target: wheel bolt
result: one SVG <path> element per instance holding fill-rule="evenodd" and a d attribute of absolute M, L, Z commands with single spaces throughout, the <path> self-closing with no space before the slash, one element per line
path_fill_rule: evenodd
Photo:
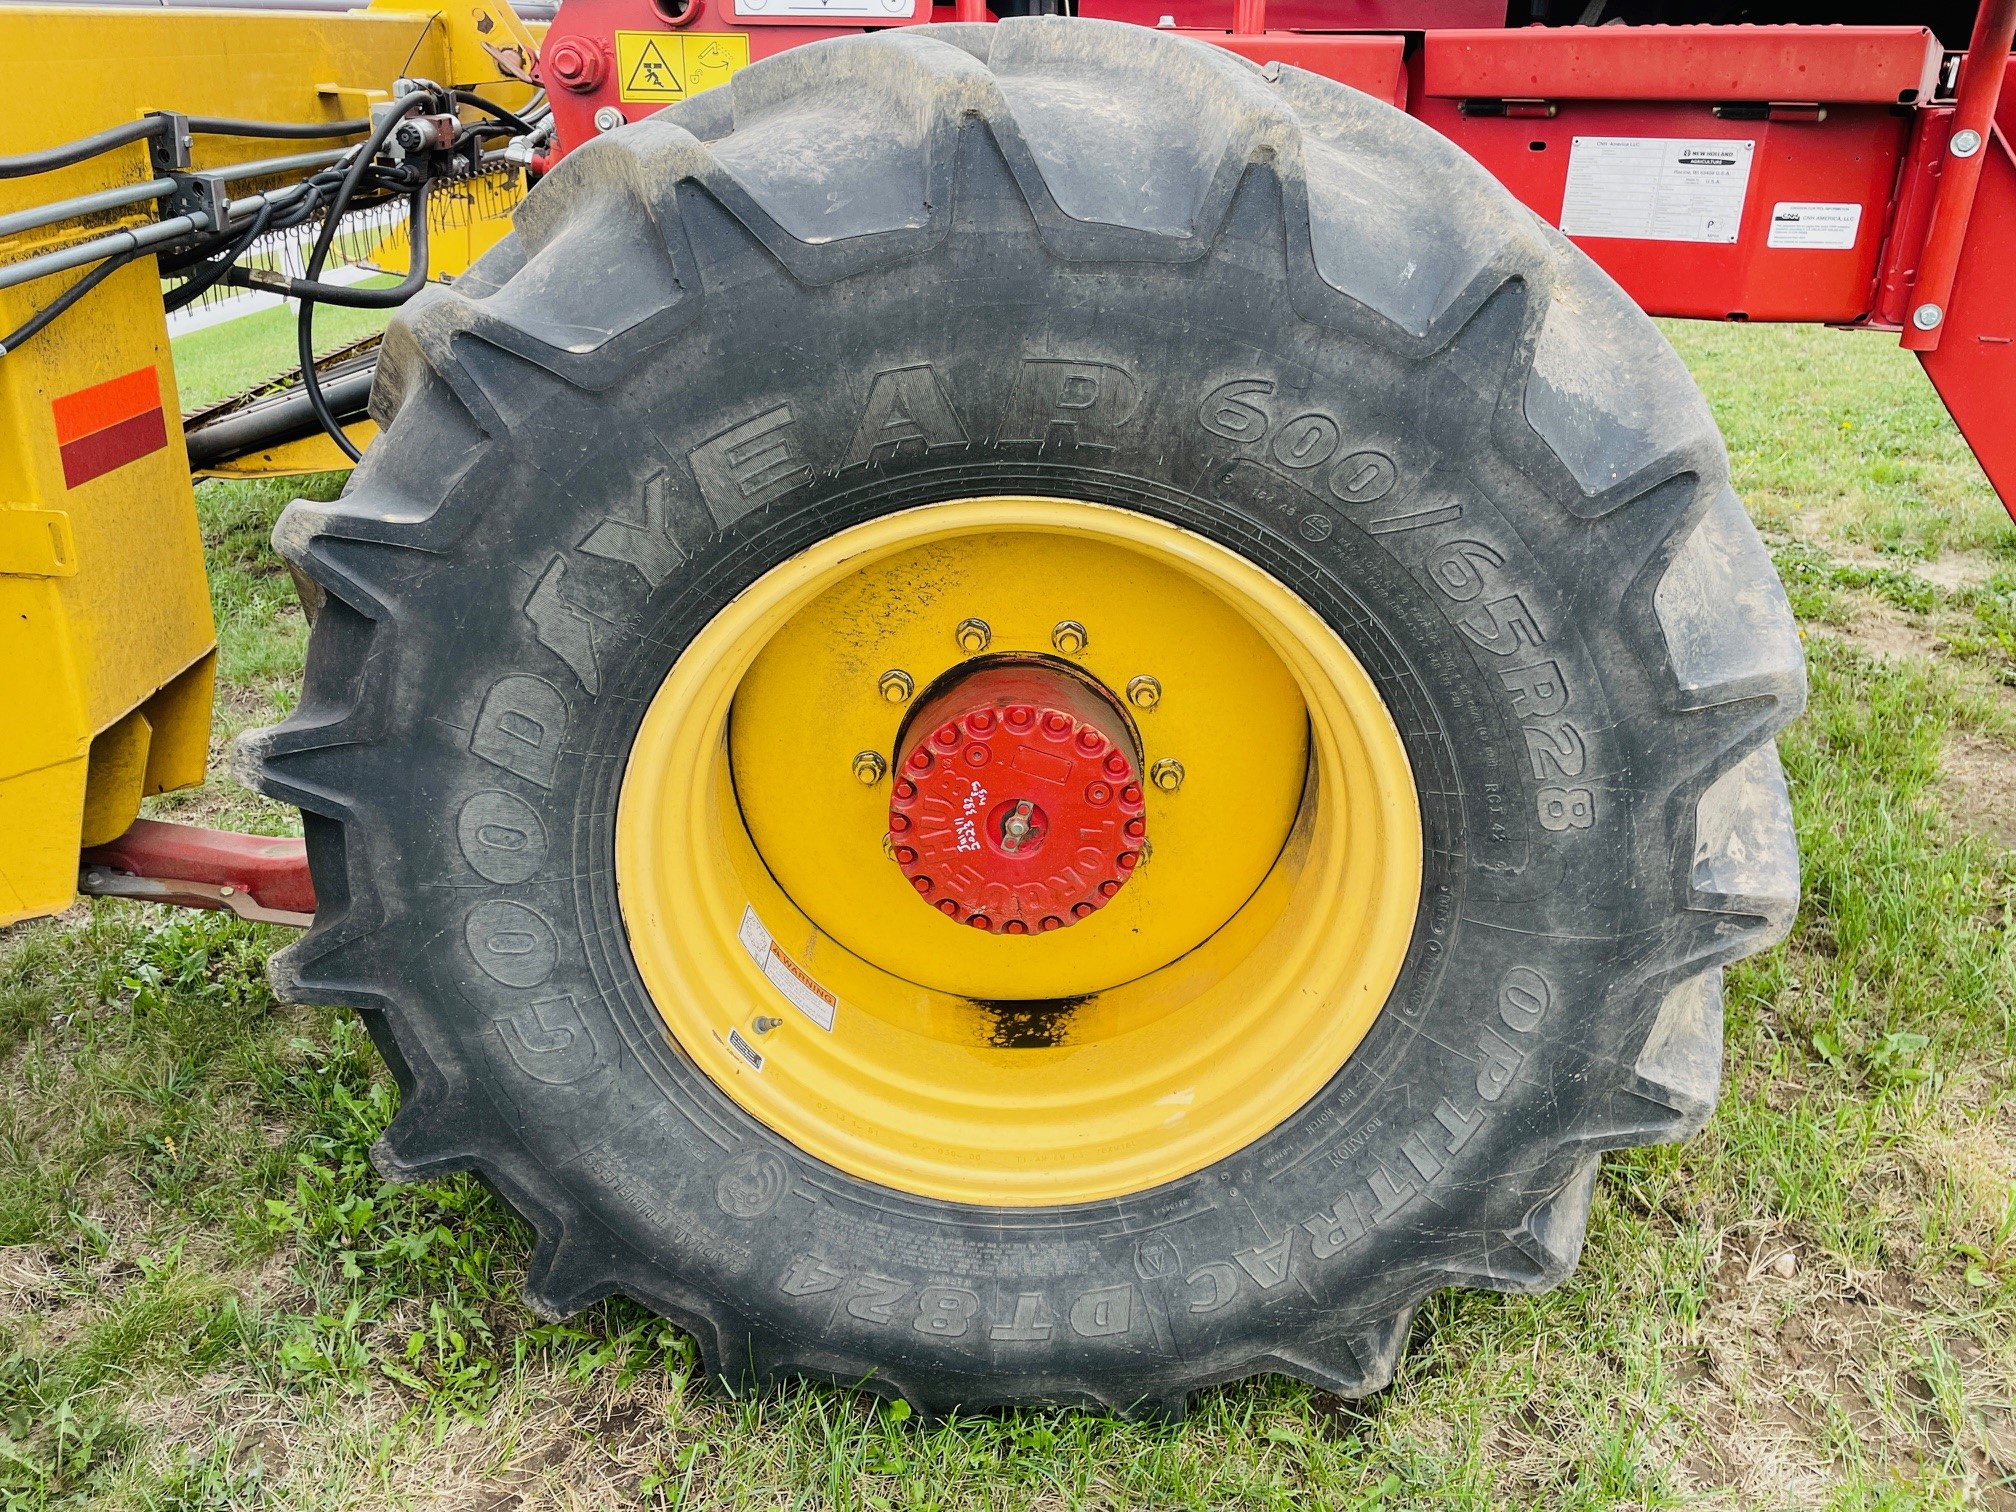
<path fill-rule="evenodd" d="M 879 753 L 871 750 L 865 750 L 856 754 L 852 762 L 852 770 L 857 780 L 864 786 L 873 787 L 881 781 L 887 770 L 886 761 Z"/>
<path fill-rule="evenodd" d="M 1074 656 L 1083 652 L 1089 643 L 1089 634 L 1084 625 L 1078 621 L 1066 619 L 1057 623 L 1052 631 L 1052 644 L 1061 654 Z"/>
<path fill-rule="evenodd" d="M 963 619 L 955 628 L 954 635 L 958 646 L 968 655 L 976 655 L 985 651 L 991 643 L 992 635 L 991 627 L 986 621 L 976 618 Z"/>
<path fill-rule="evenodd" d="M 892 704 L 901 704 L 910 698 L 914 690 L 914 682 L 908 673 L 898 668 L 883 672 L 878 682 L 878 688 L 883 699 Z"/>
<path fill-rule="evenodd" d="M 1152 710 L 1158 705 L 1162 695 L 1162 688 L 1158 679 L 1149 675 L 1140 675 L 1131 679 L 1125 688 L 1126 696 L 1130 704 L 1144 711 Z"/>
<path fill-rule="evenodd" d="M 1181 762 L 1173 758 L 1162 758 L 1151 766 L 1149 776 L 1154 785 L 1163 792 L 1174 793 L 1182 786 L 1185 776 L 1185 770 Z"/>

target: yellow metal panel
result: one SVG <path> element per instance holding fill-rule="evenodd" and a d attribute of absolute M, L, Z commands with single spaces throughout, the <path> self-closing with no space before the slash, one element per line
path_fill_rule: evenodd
<path fill-rule="evenodd" d="M 86 782 L 87 759 L 81 754 L 76 759 L 0 782 L 0 891 L 0 925 L 61 910 L 72 900 L 78 872 L 79 826 Z M 51 816 L 58 816 L 68 822 L 50 823 Z"/>
<path fill-rule="evenodd" d="M 205 478 L 247 478 L 300 476 L 349 469 L 351 462 L 328 437 L 319 434 L 267 448 L 202 470 L 197 476 Z M 345 433 L 361 452 L 377 434 L 376 424 L 367 419 L 344 426 Z"/>
<path fill-rule="evenodd" d="M 100 733 L 92 742 L 80 837 L 82 847 L 107 843 L 125 832 L 137 813 L 144 786 L 153 729 L 143 713 L 136 709 Z"/>
<path fill-rule="evenodd" d="M 41 335 L 0 359 L 0 710 L 0 924 L 65 907 L 72 895 L 79 842 L 110 837 L 132 819 L 141 794 L 200 781 L 207 746 L 214 638 L 156 265 L 146 258 L 123 268 Z M 523 108 L 533 89 L 513 79 L 537 34 L 493 2 L 444 10 L 381 3 L 349 15 L 0 5 L 0 99 L 7 102 L 9 154 L 55 146 L 156 111 L 315 123 L 357 115 L 403 75 L 481 87 L 506 107 Z M 156 177 L 142 143 L 52 173 L 0 182 L 0 214 Z M 86 392 L 109 381 L 149 373 L 159 392 L 158 445 L 74 446 L 66 459 L 64 441 L 97 435 Z M 0 238 L 1 265 L 152 220 L 155 206 L 144 204 Z M 195 137 L 195 166 L 203 170 L 342 145 L 342 141 Z M 12 330 L 86 274 L 83 269 L 0 292 L 0 334 Z M 456 271 L 503 232 L 486 217 L 444 240 L 439 270 Z M 331 466 L 325 443 L 300 443 L 300 460 Z M 296 470 L 278 447 L 266 470 Z M 131 423 L 130 404 L 96 417 Z M 57 418 L 65 399 L 72 401 L 67 431 Z"/>
<path fill-rule="evenodd" d="M 39 793 L 47 786 L 35 773 L 84 759 L 96 737 L 210 653 L 215 641 L 188 469 L 180 445 L 176 393 L 157 277 L 149 260 L 117 272 L 60 325 L 0 360 L 0 419 L 9 443 L 0 449 L 0 497 L 10 505 L 65 516 L 72 572 L 65 576 L 0 575 L 0 612 L 7 622 L 5 656 L 0 662 L 0 707 L 23 716 L 0 724 L 0 784 Z M 77 446 L 88 448 L 103 433 L 87 414 L 59 432 L 58 407 L 112 379 L 137 376 L 152 383 L 157 431 L 120 452 L 147 449 L 94 475 L 78 476 Z M 81 801 L 66 808 L 24 802 L 3 843 L 40 857 L 68 850 L 72 861 L 62 873 L 42 864 L 32 868 L 43 891 L 21 902 L 30 914 L 67 906 L 86 823 Z M 139 772 L 131 782 L 100 783 L 92 830 L 116 833 L 138 813 Z M 47 282 L 0 294 L 0 326 L 10 328 L 56 291 Z"/>
<path fill-rule="evenodd" d="M 216 657 L 214 650 L 148 700 L 141 709 L 152 730 L 143 785 L 143 795 L 152 795 L 202 783 L 207 766 Z"/>

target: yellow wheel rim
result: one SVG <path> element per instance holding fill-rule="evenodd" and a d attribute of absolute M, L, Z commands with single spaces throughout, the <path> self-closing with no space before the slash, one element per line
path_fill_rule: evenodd
<path fill-rule="evenodd" d="M 1393 720 L 1361 665 L 1321 617 L 1271 576 L 1199 535 L 1119 509 L 1066 500 L 989 497 L 913 509 L 844 531 L 772 570 L 720 612 L 688 645 L 646 710 L 621 783 L 616 834 L 617 890 L 634 960 L 676 1043 L 732 1100 L 798 1148 L 854 1176 L 922 1196 L 1000 1207 L 1073 1203 L 1141 1191 L 1197 1171 L 1268 1133 L 1325 1085 L 1370 1029 L 1397 978 L 1414 925 L 1421 880 L 1421 826 L 1410 766 Z M 1149 861 L 1099 914 L 1053 934 L 1012 938 L 960 928 L 918 901 L 884 848 L 890 784 L 859 757 L 892 758 L 906 700 L 884 675 L 899 670 L 919 689 L 977 652 L 971 621 L 986 627 L 984 652 L 1059 655 L 1133 704 L 1144 761 L 1180 760 L 1181 787 L 1147 790 Z M 1138 677 L 1152 677 L 1159 695 L 1145 708 Z"/>

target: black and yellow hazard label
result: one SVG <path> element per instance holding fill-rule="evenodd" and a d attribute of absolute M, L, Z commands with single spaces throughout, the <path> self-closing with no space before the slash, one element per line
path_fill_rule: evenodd
<path fill-rule="evenodd" d="M 673 103 L 721 83 L 749 62 L 748 37 L 741 34 L 618 31 L 616 39 L 620 99 L 628 102 Z"/>

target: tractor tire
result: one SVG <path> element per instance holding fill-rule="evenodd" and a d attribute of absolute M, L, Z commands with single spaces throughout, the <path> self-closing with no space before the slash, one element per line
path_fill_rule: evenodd
<path fill-rule="evenodd" d="M 1438 133 L 1360 92 L 1147 29 L 1061 17 L 900 30 L 797 48 L 569 154 L 522 205 L 513 235 L 456 283 L 416 298 L 386 336 L 371 410 L 384 429 L 339 501 L 291 505 L 273 539 L 317 601 L 303 697 L 289 719 L 239 744 L 251 781 L 301 810 L 319 906 L 313 929 L 272 963 L 282 998 L 355 1008 L 395 1073 L 402 1101 L 374 1156 L 392 1180 L 472 1170 L 536 1230 L 526 1300 L 551 1317 L 624 1293 L 693 1333 L 710 1372 L 739 1387 L 799 1376 L 866 1385 L 930 1414 L 1009 1403 L 1073 1403 L 1166 1418 L 1202 1386 L 1273 1371 L 1352 1397 L 1390 1383 L 1418 1304 L 1437 1287 L 1539 1292 L 1577 1264 L 1602 1151 L 1684 1138 L 1702 1127 L 1718 1094 L 1722 967 L 1781 938 L 1797 906 L 1797 850 L 1773 734 L 1804 706 L 1804 662 L 1785 594 L 1731 487 L 1719 433 L 1679 357 L 1621 289 Z M 1411 776 L 1419 855 L 1390 983 L 1347 1056 L 1276 1054 L 1282 1084 L 1310 1086 L 1240 1146 L 1144 1186 L 1052 1201 L 862 1175 L 748 1112 L 820 1031 L 776 992 L 759 1020 L 724 1023 L 710 1046 L 667 1030 L 680 1004 L 648 987 L 617 834 L 626 763 L 682 653 L 761 585 L 850 531 L 899 532 L 954 500 L 1057 500 L 1264 578 L 1326 625 L 1377 689 Z M 993 1026 L 968 1057 L 1010 1077 L 1018 1056 L 1065 1055 L 1094 993 L 951 994 Z M 1189 889 L 1170 842 L 1144 870 L 1172 910 Z"/>

